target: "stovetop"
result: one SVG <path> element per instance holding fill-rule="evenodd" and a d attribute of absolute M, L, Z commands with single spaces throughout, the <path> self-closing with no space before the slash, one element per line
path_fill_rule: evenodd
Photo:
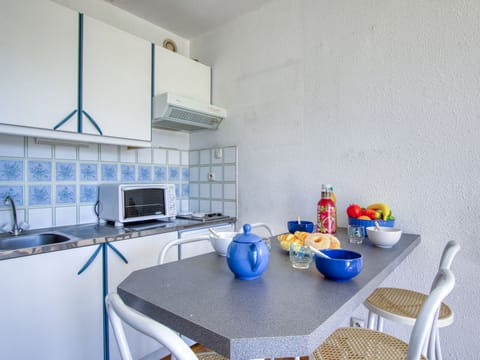
<path fill-rule="evenodd" d="M 177 214 L 176 217 L 178 219 L 185 219 L 203 222 L 216 220 L 229 218 L 229 216 L 221 213 L 188 213 L 184 214 Z"/>

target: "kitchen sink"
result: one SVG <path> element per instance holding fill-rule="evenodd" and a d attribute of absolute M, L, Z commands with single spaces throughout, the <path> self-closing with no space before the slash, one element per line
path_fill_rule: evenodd
<path fill-rule="evenodd" d="M 29 248 L 60 243 L 70 240 L 70 237 L 61 234 L 55 233 L 40 233 L 38 234 L 23 235 L 17 236 L 13 236 L 6 238 L 0 238 L 0 250 L 13 250 L 25 248 Z"/>

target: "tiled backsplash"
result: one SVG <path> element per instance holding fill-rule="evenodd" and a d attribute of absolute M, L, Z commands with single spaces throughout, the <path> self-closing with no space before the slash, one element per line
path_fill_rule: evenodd
<path fill-rule="evenodd" d="M 11 209 L 3 204 L 3 199 L 9 194 L 16 203 L 19 221 L 23 221 L 29 224 L 31 228 L 38 228 L 95 222 L 96 218 L 94 207 L 97 197 L 98 184 L 105 182 L 147 182 L 174 183 L 176 187 L 177 205 L 177 212 L 199 211 L 210 212 L 223 212 L 236 217 L 236 173 L 237 157 L 236 147 L 228 147 L 219 149 L 185 150 L 157 147 L 149 149 L 129 149 L 120 146 L 91 144 L 87 146 L 74 146 L 38 144 L 31 138 L 0 134 L 0 225 L 11 224 Z M 208 173 L 214 173 L 215 181 L 209 181 Z"/>
<path fill-rule="evenodd" d="M 190 210 L 194 212 L 219 212 L 237 217 L 237 146 L 231 147 L 219 148 L 190 151 L 189 157 L 190 171 L 190 185 L 189 202 Z"/>

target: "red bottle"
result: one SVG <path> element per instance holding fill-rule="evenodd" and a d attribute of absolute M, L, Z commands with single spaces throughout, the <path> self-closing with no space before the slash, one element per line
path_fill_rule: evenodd
<path fill-rule="evenodd" d="M 336 207 L 334 202 L 331 198 L 331 186 L 323 184 L 322 189 L 321 198 L 317 206 L 317 232 L 323 233 L 334 234 L 336 233 Z"/>

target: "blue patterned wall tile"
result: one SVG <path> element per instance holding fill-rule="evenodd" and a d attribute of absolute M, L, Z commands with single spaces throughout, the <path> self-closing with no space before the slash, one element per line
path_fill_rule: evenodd
<path fill-rule="evenodd" d="M 120 171 L 121 173 L 121 181 L 127 182 L 131 182 L 135 181 L 135 166 L 133 165 L 121 165 Z"/>
<path fill-rule="evenodd" d="M 101 177 L 102 181 L 117 181 L 117 172 L 118 166 L 115 164 L 102 164 L 101 167 Z"/>
<path fill-rule="evenodd" d="M 179 184 L 175 184 L 175 190 L 176 198 L 179 198 L 180 196 L 180 186 Z"/>
<path fill-rule="evenodd" d="M 189 168 L 184 168 L 186 167 L 182 168 L 181 167 L 182 181 L 186 182 L 189 181 L 190 175 L 190 173 Z"/>
<path fill-rule="evenodd" d="M 28 161 L 28 181 L 34 181 L 43 182 L 52 180 L 52 161 Z"/>
<path fill-rule="evenodd" d="M 1 207 L 5 206 L 3 201 L 7 195 L 13 198 L 14 201 L 16 206 L 19 207 L 24 205 L 24 193 L 23 186 L 0 186 L 0 207 Z"/>
<path fill-rule="evenodd" d="M 168 170 L 168 180 L 171 181 L 179 181 L 180 179 L 180 174 L 179 167 L 169 167 Z"/>
<path fill-rule="evenodd" d="M 184 184 L 180 185 L 182 186 L 182 192 L 181 196 L 184 197 L 189 197 L 189 184 L 187 183 L 188 184 Z"/>
<path fill-rule="evenodd" d="M 166 182 L 167 180 L 167 171 L 166 167 L 162 166 L 155 166 L 154 169 L 154 181 L 159 182 Z"/>
<path fill-rule="evenodd" d="M 97 164 L 93 163 L 81 163 L 80 166 L 80 181 L 97 181 L 98 177 Z"/>
<path fill-rule="evenodd" d="M 0 160 L 0 181 L 22 181 L 24 177 L 24 169 L 23 165 L 25 163 L 21 160 Z"/>
<path fill-rule="evenodd" d="M 61 204 L 70 203 L 75 203 L 76 201 L 76 196 L 75 185 L 57 185 L 56 188 L 56 203 L 63 203 Z"/>
<path fill-rule="evenodd" d="M 75 181 L 76 179 L 76 164 L 72 162 L 57 162 L 56 165 L 56 180 L 59 181 Z"/>
<path fill-rule="evenodd" d="M 152 180 L 151 167 L 152 166 L 139 166 L 138 169 L 138 181 L 150 181 Z"/>
<path fill-rule="evenodd" d="M 45 185 L 37 185 L 35 186 L 31 186 L 29 187 L 28 202 L 29 205 L 50 205 L 51 203 L 51 186 Z"/>
<path fill-rule="evenodd" d="M 95 185 L 80 185 L 80 202 L 83 203 L 94 203 L 97 201 L 98 197 L 98 187 Z"/>

